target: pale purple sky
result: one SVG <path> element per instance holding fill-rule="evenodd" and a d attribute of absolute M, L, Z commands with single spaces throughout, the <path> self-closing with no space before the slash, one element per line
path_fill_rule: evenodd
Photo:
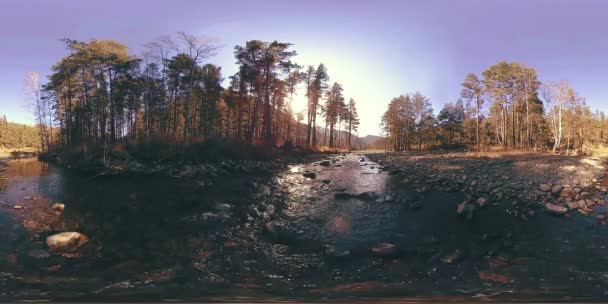
<path fill-rule="evenodd" d="M 224 46 L 210 62 L 221 65 L 225 76 L 235 73 L 233 46 L 252 39 L 292 42 L 300 55 L 295 58 L 297 62 L 304 65 L 326 63 L 332 80 L 343 84 L 347 98 L 353 97 L 358 102 L 362 119 L 360 135 L 379 134 L 380 117 L 391 98 L 400 94 L 418 90 L 430 97 L 436 112 L 447 102 L 459 98 L 460 84 L 468 72 L 481 73 L 484 69 L 500 60 L 517 61 L 535 68 L 541 80 L 568 80 L 593 109 L 608 110 L 608 0 L 528 0 L 524 1 L 476 0 L 346 1 L 189 1 L 183 0 L 161 1 L 143 0 L 135 1 L 1 0 L 0 8 L 0 114 L 6 114 L 11 121 L 32 123 L 32 117 L 24 110 L 23 77 L 30 70 L 46 75 L 50 66 L 67 53 L 58 39 L 66 37 L 79 40 L 98 39 L 114 39 L 126 43 L 133 54 L 139 54 L 144 44 L 161 35 L 183 31 L 215 38 Z M 301 95 L 293 105 L 297 111 L 303 107 Z"/>

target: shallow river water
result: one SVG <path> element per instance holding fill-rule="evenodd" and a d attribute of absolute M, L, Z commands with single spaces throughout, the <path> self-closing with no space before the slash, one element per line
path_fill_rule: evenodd
<path fill-rule="evenodd" d="M 553 217 L 540 212 L 526 221 L 509 215 L 510 201 L 482 208 L 470 221 L 458 216 L 455 208 L 465 197 L 465 193 L 411 188 L 401 183 L 403 176 L 391 175 L 361 154 L 331 156 L 329 166 L 323 166 L 318 162 L 295 164 L 276 174 L 239 175 L 218 179 L 211 184 L 160 176 L 119 176 L 109 177 L 85 175 L 33 160 L 12 161 L 0 184 L 0 201 L 7 202 L 0 210 L 0 300 L 207 300 L 230 301 L 351 298 L 438 299 L 463 300 L 487 299 L 510 300 L 579 300 L 608 299 L 608 231 L 591 216 Z M 45 241 L 47 236 L 64 231 L 79 231 L 91 239 L 77 256 L 63 256 L 48 250 Z M 54 203 L 63 203 L 66 209 L 59 213 L 49 207 Z"/>

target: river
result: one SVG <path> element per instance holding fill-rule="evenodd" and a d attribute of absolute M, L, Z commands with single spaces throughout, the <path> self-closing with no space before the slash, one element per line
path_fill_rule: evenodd
<path fill-rule="evenodd" d="M 213 184 L 161 176 L 92 176 L 53 166 L 33 159 L 12 161 L 0 185 L 0 200 L 7 203 L 0 211 L 0 300 L 210 300 L 233 301 L 303 299 L 326 299 L 331 297 L 465 300 L 493 298 L 502 300 L 605 299 L 608 285 L 608 238 L 605 230 L 591 217 L 555 217 L 540 213 L 525 221 L 509 215 L 510 201 L 486 207 L 468 221 L 456 214 L 457 205 L 466 197 L 462 192 L 445 192 L 429 187 L 420 189 L 404 187 L 401 180 L 361 154 L 332 155 L 323 166 L 318 162 L 295 164 L 281 172 L 226 177 L 214 180 Z M 64 231 L 78 231 L 90 237 L 86 248 L 76 256 L 64 256 L 48 250 L 45 243 L 47 236 Z M 62 212 L 51 209 L 53 203 L 63 203 L 66 209 Z"/>

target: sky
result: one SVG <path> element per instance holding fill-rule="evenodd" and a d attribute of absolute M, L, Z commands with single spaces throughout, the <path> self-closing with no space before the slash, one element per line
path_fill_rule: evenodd
<path fill-rule="evenodd" d="M 345 97 L 356 99 L 361 121 L 359 135 L 381 135 L 380 118 L 391 99 L 405 93 L 419 91 L 430 98 L 436 114 L 446 102 L 455 102 L 459 97 L 462 82 L 468 72 L 479 74 L 488 67 L 501 60 L 520 62 L 536 69 L 541 81 L 567 80 L 593 109 L 608 111 L 608 0 L 535 0 L 517 1 L 495 0 L 385 0 L 281 1 L 273 0 L 258 1 L 122 0 L 87 1 L 73 0 L 1 0 L 0 8 L 0 114 L 6 114 L 10 121 L 33 124 L 33 118 L 27 109 L 22 81 L 28 71 L 35 71 L 46 77 L 51 66 L 67 53 L 59 39 L 68 38 L 85 41 L 93 38 L 118 40 L 128 45 L 132 54 L 141 55 L 145 44 L 160 36 L 181 31 L 214 39 L 222 48 L 207 62 L 220 65 L 225 78 L 237 72 L 233 51 L 234 47 L 252 39 L 293 43 L 298 55 L 293 60 L 302 65 L 317 65 L 322 62 L 327 66 L 331 81 L 343 84 Z M 293 107 L 297 112 L 305 107 L 305 95 L 301 92 L 295 98 Z"/>

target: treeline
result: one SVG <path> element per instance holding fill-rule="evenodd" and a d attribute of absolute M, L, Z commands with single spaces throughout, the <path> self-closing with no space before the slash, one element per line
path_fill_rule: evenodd
<path fill-rule="evenodd" d="M 0 119 L 0 148 L 9 149 L 17 149 L 28 148 L 39 149 L 41 145 L 39 132 L 37 128 L 28 125 L 9 122 L 4 114 Z"/>
<path fill-rule="evenodd" d="M 397 150 L 420 148 L 424 145 L 439 145 L 462 144 L 471 145 L 479 149 L 495 146 L 517 149 L 550 149 L 555 153 L 562 150 L 566 153 L 582 149 L 586 144 L 599 145 L 608 144 L 604 134 L 608 128 L 608 122 L 603 112 L 593 111 L 586 105 L 585 100 L 565 81 L 540 83 L 534 69 L 520 64 L 501 61 L 485 70 L 480 78 L 474 74 L 468 74 L 462 84 L 461 98 L 455 102 L 446 104 L 435 117 L 430 100 L 420 93 L 402 95 L 392 100 L 382 118 L 382 126 L 387 135 L 386 148 Z"/>
<path fill-rule="evenodd" d="M 354 99 L 346 104 L 341 85 L 336 83 L 330 86 L 328 72 L 323 64 L 305 69 L 292 61 L 297 54 L 289 43 L 252 40 L 233 48 L 239 72 L 229 76 L 229 84 L 225 89 L 222 85 L 224 78 L 221 67 L 207 62 L 208 58 L 214 55 L 219 47 L 212 41 L 182 33 L 175 36 L 160 38 L 148 44 L 142 56 L 132 56 L 125 45 L 113 40 L 93 40 L 86 42 L 63 39 L 70 53 L 52 67 L 48 82 L 40 86 L 29 85 L 33 100 L 39 96 L 35 113 L 40 130 L 56 128 L 61 130 L 55 140 L 42 139 L 43 144 L 53 142 L 59 147 L 79 144 L 148 143 L 161 140 L 175 144 L 198 143 L 210 138 L 219 138 L 252 144 L 271 146 L 286 145 L 316 146 L 320 144 L 317 117 L 321 115 L 329 132 L 322 142 L 332 147 L 337 147 L 339 133 L 334 130 L 348 131 L 345 148 L 349 145 L 348 140 L 359 124 Z M 305 89 L 308 103 L 306 112 L 293 113 L 291 102 L 301 86 Z"/>

